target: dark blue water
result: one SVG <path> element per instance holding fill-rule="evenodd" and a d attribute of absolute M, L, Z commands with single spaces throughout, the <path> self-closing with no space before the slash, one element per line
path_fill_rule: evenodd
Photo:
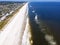
<path fill-rule="evenodd" d="M 39 45 L 42 44 L 42 45 L 48 45 L 48 44 L 46 44 L 46 42 L 44 38 L 42 39 L 42 37 L 44 37 L 44 34 L 40 32 L 40 29 L 38 28 L 39 26 L 38 24 L 36 24 L 36 22 L 34 21 L 35 19 L 34 19 L 35 18 L 35 13 L 38 15 L 39 20 L 40 20 L 43 22 L 47 25 L 47 27 L 49 27 L 50 31 L 53 33 L 54 37 L 55 38 L 58 44 L 57 45 L 60 45 L 60 2 L 31 2 L 31 3 L 29 3 L 29 18 L 30 18 L 30 23 L 32 28 L 34 30 L 32 31 L 33 39 L 35 44 L 32 45 Z M 34 13 L 32 12 L 34 10 L 36 11 Z M 30 4 L 32 7 L 30 7 Z M 42 42 L 45 44 L 42 44 Z M 40 36 L 43 35 L 42 37 Z M 43 42 L 42 40 L 44 40 Z M 41 43 L 39 43 L 40 41 Z M 41 37 L 41 39 L 40 38 Z M 38 30 L 38 31 L 37 31 Z M 38 38 L 38 39 L 37 38 Z M 42 40 L 41 40 L 42 39 Z M 41 41 L 40 40 L 41 40 Z M 42 42 L 41 42 L 42 41 Z M 45 43 L 44 42 L 45 42 Z M 38 43 L 39 43 L 39 44 Z"/>

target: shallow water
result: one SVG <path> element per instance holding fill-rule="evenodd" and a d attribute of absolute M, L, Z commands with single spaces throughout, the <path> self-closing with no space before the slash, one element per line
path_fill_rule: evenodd
<path fill-rule="evenodd" d="M 31 2 L 29 5 L 29 12 L 30 24 L 32 29 L 31 32 L 32 30 L 33 41 L 34 41 L 33 45 L 41 45 L 39 44 L 44 45 L 48 45 L 50 44 L 46 41 L 45 36 L 46 33 L 45 32 L 41 32 L 42 28 L 42 27 L 46 30 L 47 30 L 48 34 L 53 36 L 54 37 L 54 41 L 58 42 L 57 43 L 57 45 L 60 45 L 60 2 Z M 35 15 L 36 17 L 35 13 L 36 14 L 38 15 L 38 19 L 40 23 L 41 24 L 37 24 L 35 20 Z M 35 12 L 34 13 L 32 12 L 34 9 Z M 31 6 L 30 7 L 30 5 L 31 5 Z M 44 28 L 44 26 L 45 26 L 45 27 Z M 48 28 L 49 29 L 47 29 L 47 28 Z"/>

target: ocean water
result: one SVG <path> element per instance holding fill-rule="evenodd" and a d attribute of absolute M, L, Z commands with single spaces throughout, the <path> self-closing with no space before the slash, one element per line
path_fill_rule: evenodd
<path fill-rule="evenodd" d="M 60 45 L 60 2 L 30 2 L 29 5 L 29 15 L 30 23 L 32 30 L 31 29 L 32 33 L 33 38 L 32 36 L 33 41 L 33 45 L 51 45 L 53 44 L 49 44 L 47 40 L 46 42 L 45 36 L 45 32 L 42 32 L 41 29 L 44 28 L 45 30 L 48 30 L 48 34 L 53 35 L 54 38 L 57 44 L 55 45 Z M 36 23 L 35 18 L 36 14 L 37 15 L 39 22 L 40 23 Z M 47 28 L 48 28 L 49 29 L 47 29 Z M 49 33 L 49 31 L 50 31 L 50 32 Z"/>

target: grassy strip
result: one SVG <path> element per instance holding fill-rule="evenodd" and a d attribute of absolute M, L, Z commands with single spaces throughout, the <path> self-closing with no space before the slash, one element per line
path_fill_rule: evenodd
<path fill-rule="evenodd" d="M 6 19 L 1 21 L 0 24 L 0 30 L 4 27 L 5 23 L 6 25 L 7 23 L 10 19 L 12 16 L 13 15 L 10 15 L 6 17 Z"/>

